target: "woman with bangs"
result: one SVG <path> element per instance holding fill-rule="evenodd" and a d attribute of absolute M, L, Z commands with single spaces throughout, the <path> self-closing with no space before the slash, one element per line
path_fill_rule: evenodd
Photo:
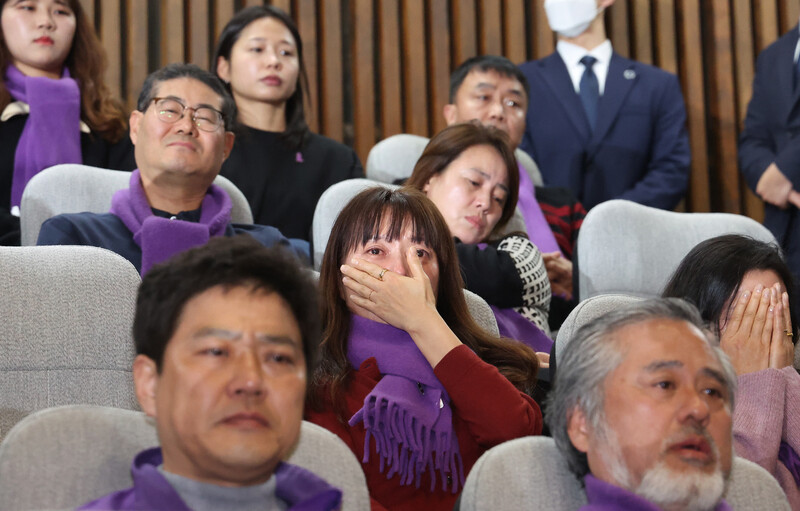
<path fill-rule="evenodd" d="M 474 322 L 467 308 L 454 245 L 445 221 L 434 205 L 420 192 L 405 188 L 393 191 L 374 187 L 359 194 L 341 211 L 333 227 L 321 268 L 323 338 L 319 367 L 313 378 L 307 419 L 337 433 L 362 461 L 374 509 L 411 510 L 451 510 L 468 472 L 484 451 L 507 440 L 541 433 L 542 417 L 538 404 L 528 395 L 535 385 L 538 361 L 533 351 L 519 343 L 487 334 Z"/>
<path fill-rule="evenodd" d="M 105 54 L 78 0 L 3 0 L 0 15 L 0 143 L 0 245 L 19 245 L 19 206 L 25 185 L 32 177 L 45 168 L 62 163 L 75 163 L 120 170 L 131 170 L 135 168 L 133 148 L 127 133 L 127 119 L 119 102 L 113 98 L 103 79 L 106 66 Z"/>
<path fill-rule="evenodd" d="M 303 46 L 297 26 L 289 15 L 277 7 L 265 5 L 246 8 L 236 14 L 222 30 L 213 59 L 213 70 L 227 86 L 237 105 L 241 127 L 229 158 L 224 162 L 221 172 L 242 190 L 251 206 L 255 223 L 277 227 L 286 237 L 309 240 L 314 211 L 320 196 L 329 186 L 346 179 L 363 177 L 363 168 L 353 149 L 331 139 L 310 131 L 305 119 L 303 91 L 309 87 L 303 59 Z"/>
<path fill-rule="evenodd" d="M 519 178 L 516 160 L 505 133 L 491 126 L 470 122 L 447 127 L 431 139 L 416 164 L 406 185 L 424 192 L 442 214 L 456 242 L 456 248 L 466 288 L 484 298 L 493 309 L 501 335 L 521 341 L 540 353 L 541 360 L 548 361 L 553 342 L 549 337 L 548 315 L 551 299 L 551 285 L 541 252 L 522 232 L 505 232 L 517 206 Z M 547 223 L 542 223 L 552 238 Z"/>

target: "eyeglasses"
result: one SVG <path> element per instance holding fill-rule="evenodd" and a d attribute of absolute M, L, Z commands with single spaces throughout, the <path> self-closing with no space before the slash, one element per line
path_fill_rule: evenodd
<path fill-rule="evenodd" d="M 169 124 L 173 124 L 183 118 L 186 110 L 192 110 L 193 114 L 191 118 L 198 129 L 208 132 L 215 132 L 223 123 L 224 117 L 222 113 L 214 108 L 205 106 L 196 107 L 188 107 L 176 99 L 154 97 L 151 101 L 155 103 L 157 117 L 162 121 Z"/>

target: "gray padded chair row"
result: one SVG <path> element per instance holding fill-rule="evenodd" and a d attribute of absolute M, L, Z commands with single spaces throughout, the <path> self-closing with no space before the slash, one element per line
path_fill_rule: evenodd
<path fill-rule="evenodd" d="M 612 200 L 600 204 L 591 209 L 585 218 L 579 233 L 577 256 L 579 295 L 580 301 L 601 294 L 619 293 L 647 297 L 659 296 L 664 286 L 679 263 L 696 244 L 709 238 L 728 233 L 744 234 L 763 241 L 774 243 L 775 239 L 765 227 L 754 220 L 744 216 L 724 213 L 681 213 L 662 210 L 623 200 Z"/>
<path fill-rule="evenodd" d="M 473 467 L 467 479 L 461 498 L 460 511 L 516 511 L 524 509 L 558 511 L 574 511 L 586 504 L 586 496 L 581 483 L 568 469 L 566 462 L 556 447 L 552 438 L 538 437 L 525 437 L 504 443 L 485 452 Z M 787 499 L 776 480 L 763 468 L 743 458 L 735 457 L 728 489 L 725 498 L 734 510 L 740 511 L 760 510 L 781 511 L 790 509 Z"/>
<path fill-rule="evenodd" d="M 45 247 L 0 247 L 0 337 L 0 439 L 18 421 L 33 411 L 58 405 L 82 403 L 137 409 L 138 405 L 133 390 L 131 369 L 134 352 L 131 330 L 140 276 L 131 263 L 115 253 L 96 247 L 49 246 Z"/>
<path fill-rule="evenodd" d="M 30 180 L 23 193 L 20 210 L 21 232 L 21 245 L 26 246 L 36 245 L 40 228 L 44 221 L 59 214 L 84 212 L 105 213 L 109 211 L 113 194 L 120 189 L 127 188 L 130 180 L 130 172 L 110 170 L 77 164 L 61 164 L 43 170 Z M 231 217 L 234 223 L 253 224 L 253 217 L 248 201 L 239 189 L 229 179 L 218 175 L 213 183 L 224 189 L 230 197 L 233 205 Z"/>
<path fill-rule="evenodd" d="M 0 501 L 3 509 L 14 510 L 70 509 L 114 491 L 132 486 L 130 467 L 135 453 L 158 444 L 154 422 L 141 412 L 81 405 L 46 409 L 30 415 L 16 426 L 0 445 Z M 318 426 L 303 421 L 299 443 L 287 461 L 312 471 L 344 492 L 342 511 L 368 511 L 370 506 L 365 478 L 359 462 L 348 448 L 337 436 Z"/>

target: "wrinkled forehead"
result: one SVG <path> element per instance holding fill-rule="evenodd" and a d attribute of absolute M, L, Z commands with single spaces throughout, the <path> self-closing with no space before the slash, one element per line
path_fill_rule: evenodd
<path fill-rule="evenodd" d="M 187 106 L 195 106 L 199 105 L 210 106 L 218 110 L 222 110 L 222 97 L 210 87 L 201 81 L 191 77 L 180 77 L 157 82 L 154 86 L 154 92 L 153 97 L 168 97 L 182 101 Z"/>
<path fill-rule="evenodd" d="M 477 90 L 496 91 L 502 94 L 518 94 L 520 98 L 527 99 L 523 85 L 517 78 L 510 74 L 506 74 L 500 71 L 493 69 L 489 69 L 483 70 L 479 67 L 475 67 L 467 74 L 458 92 L 465 91 L 472 91 Z"/>
<path fill-rule="evenodd" d="M 685 371 L 694 376 L 705 374 L 721 375 L 724 373 L 722 365 L 709 341 L 706 333 L 687 321 L 674 319 L 654 319 L 623 327 L 615 336 L 623 356 L 619 369 L 632 373 L 645 373 L 660 369 L 671 369 Z"/>

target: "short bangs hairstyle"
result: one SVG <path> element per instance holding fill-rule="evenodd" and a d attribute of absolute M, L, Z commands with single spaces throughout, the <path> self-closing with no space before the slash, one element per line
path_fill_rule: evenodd
<path fill-rule="evenodd" d="M 184 63 L 172 63 L 149 74 L 143 84 L 137 102 L 137 110 L 144 113 L 156 95 L 159 84 L 176 79 L 185 78 L 197 80 L 208 87 L 221 98 L 222 105 L 221 109 L 224 125 L 226 131 L 235 131 L 237 112 L 235 102 L 219 78 L 196 65 Z"/>
<path fill-rule="evenodd" d="M 432 138 L 418 160 L 406 185 L 421 191 L 433 176 L 442 172 L 466 150 L 471 147 L 485 145 L 495 149 L 500 155 L 507 169 L 508 195 L 500 218 L 489 235 L 490 239 L 496 238 L 513 216 L 518 202 L 519 186 L 519 168 L 507 134 L 492 126 L 486 126 L 476 120 L 447 127 Z"/>
<path fill-rule="evenodd" d="M 575 448 L 568 435 L 569 421 L 576 410 L 581 410 L 598 435 L 605 435 L 606 417 L 604 411 L 606 378 L 624 361 L 625 353 L 617 337 L 619 331 L 629 326 L 655 320 L 663 319 L 687 322 L 699 330 L 710 353 L 720 363 L 725 386 L 729 391 L 731 414 L 734 408 L 734 399 L 737 383 L 736 374 L 727 356 L 719 347 L 715 336 L 707 329 L 698 311 L 692 304 L 677 298 L 656 298 L 633 302 L 594 319 L 581 326 L 567 345 L 558 363 L 558 369 L 553 389 L 548 398 L 546 420 L 556 445 L 566 460 L 570 470 L 580 478 L 590 472 L 586 454 Z"/>
<path fill-rule="evenodd" d="M 777 245 L 766 243 L 744 235 L 728 234 L 705 240 L 694 247 L 683 259 L 665 287 L 662 296 L 684 298 L 698 307 L 704 320 L 709 322 L 712 329 L 719 335 L 720 325 L 726 321 L 729 313 L 732 298 L 738 293 L 741 282 L 747 273 L 754 270 L 772 270 L 782 280 L 789 298 L 793 337 L 793 343 L 797 342 L 798 327 L 795 310 L 797 306 L 795 284 L 791 271 L 782 256 L 780 249 Z"/>
<path fill-rule="evenodd" d="M 319 282 L 321 297 L 321 315 L 323 331 L 319 363 L 312 382 L 311 405 L 320 410 L 324 400 L 328 397 L 342 419 L 344 390 L 350 369 L 347 353 L 351 314 L 343 297 L 340 267 L 349 252 L 381 234 L 381 228 L 386 229 L 385 235 L 390 239 L 398 238 L 407 226 L 411 228 L 413 238 L 425 243 L 436 256 L 440 272 L 437 296 L 437 310 L 451 330 L 484 361 L 493 365 L 519 390 L 530 393 L 535 385 L 538 361 L 533 351 L 521 343 L 492 336 L 476 324 L 470 313 L 464 297 L 463 282 L 453 239 L 443 218 L 434 204 L 420 191 L 406 187 L 394 190 L 376 186 L 363 191 L 354 197 L 342 210 L 333 226 L 322 262 Z"/>
<path fill-rule="evenodd" d="M 299 77 L 294 92 L 286 102 L 285 118 L 286 130 L 281 137 L 291 149 L 301 149 L 309 130 L 304 113 L 304 92 L 309 90 L 308 79 L 303 57 L 303 46 L 299 31 L 293 19 L 281 9 L 271 5 L 264 5 L 245 8 L 232 17 L 220 34 L 211 64 L 213 73 L 218 76 L 217 71 L 217 64 L 220 58 L 230 61 L 233 46 L 238 40 L 243 30 L 251 23 L 262 18 L 274 18 L 281 22 L 291 33 L 295 43 L 299 65 Z M 227 90 L 231 93 L 230 84 L 225 83 Z"/>
<path fill-rule="evenodd" d="M 180 322 L 184 307 L 193 298 L 212 288 L 220 286 L 224 289 L 245 288 L 254 293 L 277 293 L 288 305 L 300 330 L 307 374 L 313 373 L 320 336 L 320 326 L 316 285 L 310 272 L 301 267 L 298 259 L 281 247 L 266 248 L 249 236 L 244 234 L 234 237 L 214 237 L 205 245 L 181 253 L 163 263 L 156 265 L 145 275 L 139 288 L 133 328 L 133 335 L 137 354 L 145 355 L 155 362 L 157 370 L 161 371 L 165 351 Z"/>
<path fill-rule="evenodd" d="M 527 101 L 530 97 L 530 87 L 526 77 L 516 65 L 506 57 L 494 55 L 483 55 L 469 58 L 465 61 L 452 72 L 450 78 L 449 101 L 451 104 L 455 103 L 456 97 L 461 86 L 466 77 L 474 70 L 482 72 L 487 72 L 492 71 L 504 77 L 516 79 L 523 87 Z"/>

